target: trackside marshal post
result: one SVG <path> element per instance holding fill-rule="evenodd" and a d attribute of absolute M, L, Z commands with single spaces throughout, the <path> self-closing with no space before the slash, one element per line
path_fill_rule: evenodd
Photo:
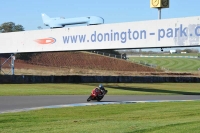
<path fill-rule="evenodd" d="M 150 7 L 153 8 L 157 8 L 159 13 L 158 14 L 158 18 L 161 19 L 161 9 L 164 8 L 169 8 L 170 0 L 150 0 Z"/>

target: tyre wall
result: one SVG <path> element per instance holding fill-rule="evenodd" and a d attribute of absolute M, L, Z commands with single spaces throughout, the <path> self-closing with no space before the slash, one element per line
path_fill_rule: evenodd
<path fill-rule="evenodd" d="M 172 83 L 200 83 L 200 77 L 170 77 L 152 76 L 76 76 L 78 75 L 72 76 L 74 75 L 66 76 L 33 76 L 13 75 L 15 76 L 7 75 L 0 75 L 0 81 L 1 85 L 3 83 L 167 83 L 165 82 Z"/>

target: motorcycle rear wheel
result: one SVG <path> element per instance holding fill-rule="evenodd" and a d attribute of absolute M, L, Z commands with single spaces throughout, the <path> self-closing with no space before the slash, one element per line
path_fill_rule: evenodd
<path fill-rule="evenodd" d="M 97 100 L 98 102 L 102 100 L 104 98 L 102 97 L 97 97 Z"/>

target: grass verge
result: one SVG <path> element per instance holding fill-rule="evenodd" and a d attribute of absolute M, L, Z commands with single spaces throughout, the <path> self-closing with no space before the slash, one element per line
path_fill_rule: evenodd
<path fill-rule="evenodd" d="M 182 58 L 165 58 L 159 57 L 161 58 L 155 57 L 132 57 L 131 56 L 130 61 L 136 62 L 140 62 L 141 61 L 146 64 L 151 64 L 156 65 L 160 67 L 163 67 L 170 70 L 171 71 L 189 72 L 198 72 L 198 70 L 200 67 L 200 63 L 199 59 Z"/>
<path fill-rule="evenodd" d="M 1 114 L 0 117 L 0 128 L 2 133 L 13 132 L 17 133 L 28 132 L 38 132 L 42 133 L 46 132 L 50 133 L 55 132 L 66 132 L 70 133 L 74 132 L 79 133 L 117 133 L 146 133 L 150 132 L 159 133 L 167 133 L 171 132 L 178 133 L 187 133 L 189 132 L 196 133 L 200 131 L 200 125 L 199 127 L 200 117 L 200 101 L 194 102 L 183 102 L 161 103 L 147 103 L 112 105 L 105 105 L 82 107 L 65 108 L 57 109 L 48 109 L 26 112 L 17 113 Z"/>
<path fill-rule="evenodd" d="M 104 85 L 105 87 L 108 91 L 108 95 L 200 95 L 200 83 L 105 83 Z M 90 83 L 86 84 L 0 84 L 0 96 L 10 96 L 41 95 L 86 95 L 90 94 L 91 90 L 99 84 L 96 83 Z"/>

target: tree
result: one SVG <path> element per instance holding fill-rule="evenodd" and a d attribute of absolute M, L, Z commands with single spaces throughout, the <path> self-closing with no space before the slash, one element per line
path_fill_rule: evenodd
<path fill-rule="evenodd" d="M 6 22 L 2 24 L 1 23 L 0 30 L 2 33 L 11 32 L 24 31 L 24 27 L 21 25 L 15 25 L 15 23 L 11 22 Z"/>

